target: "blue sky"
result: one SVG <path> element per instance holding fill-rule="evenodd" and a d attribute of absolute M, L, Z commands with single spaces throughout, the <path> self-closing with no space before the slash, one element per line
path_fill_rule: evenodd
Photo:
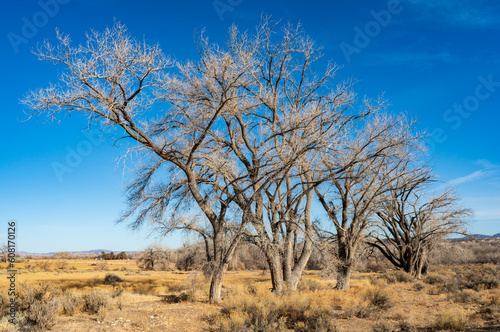
<path fill-rule="evenodd" d="M 343 66 L 339 79 L 354 77 L 360 80 L 356 87 L 358 94 L 375 97 L 384 92 L 394 112 L 404 112 L 418 120 L 420 128 L 430 131 L 431 159 L 435 171 L 442 181 L 455 185 L 465 205 L 476 211 L 476 219 L 470 227 L 474 233 L 492 234 L 500 232 L 500 45 L 500 4 L 496 1 L 437 0 L 375 1 L 270 1 L 228 0 L 204 1 L 56 0 L 6 2 L 0 14 L 0 71 L 2 78 L 1 100 L 0 217 L 0 236 L 5 239 L 8 220 L 18 220 L 18 250 L 41 252 L 103 248 L 113 250 L 138 250 L 157 240 L 148 236 L 148 228 L 135 234 L 114 222 L 125 207 L 123 191 L 126 177 L 123 165 L 117 161 L 125 149 L 104 140 L 97 140 L 84 131 L 85 123 L 77 117 L 63 118 L 60 123 L 44 123 L 35 119 L 23 123 L 24 113 L 19 101 L 30 90 L 56 81 L 58 67 L 37 60 L 29 51 L 44 39 L 55 40 L 55 27 L 72 36 L 73 41 L 82 42 L 86 31 L 92 28 L 99 30 L 112 25 L 114 17 L 127 25 L 131 34 L 160 44 L 164 52 L 181 60 L 197 58 L 192 36 L 195 30 L 205 28 L 212 40 L 222 42 L 230 25 L 235 22 L 241 29 L 253 29 L 263 12 L 279 19 L 302 23 L 306 32 L 324 49 L 325 57 Z M 182 245 L 182 236 L 176 235 L 162 240 L 162 244 L 172 247 Z M 70 165 L 71 172 L 57 173 L 57 165 Z"/>

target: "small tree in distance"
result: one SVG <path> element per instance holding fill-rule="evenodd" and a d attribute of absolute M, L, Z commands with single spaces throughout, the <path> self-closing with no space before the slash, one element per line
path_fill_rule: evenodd
<path fill-rule="evenodd" d="M 140 268 L 144 270 L 151 270 L 164 269 L 167 263 L 168 265 L 167 256 L 165 251 L 160 245 L 154 244 L 147 247 L 140 255 L 137 260 L 137 263 Z"/>

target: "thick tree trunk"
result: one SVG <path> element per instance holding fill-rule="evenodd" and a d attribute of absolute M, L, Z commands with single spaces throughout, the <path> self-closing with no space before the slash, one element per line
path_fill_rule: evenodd
<path fill-rule="evenodd" d="M 210 286 L 209 301 L 212 304 L 219 304 L 222 300 L 222 288 L 223 278 L 228 265 L 227 263 L 223 264 L 217 264 L 212 274 L 211 282 Z"/>
<path fill-rule="evenodd" d="M 272 287 L 273 292 L 279 295 L 283 294 L 284 288 L 283 268 L 279 253 L 276 249 L 271 252 L 266 254 L 269 267 L 271 275 Z"/>
<path fill-rule="evenodd" d="M 338 257 L 339 261 L 336 269 L 337 275 L 337 283 L 336 288 L 340 290 L 345 290 L 349 289 L 349 284 L 352 271 L 351 272 L 353 263 L 352 258 L 352 254 L 350 254 L 356 250 L 356 245 L 349 242 L 347 239 L 345 232 L 337 230 L 338 232 L 338 243 L 337 241 L 338 248 Z"/>
<path fill-rule="evenodd" d="M 349 263 L 341 263 L 337 268 L 337 282 L 336 289 L 342 290 L 346 290 L 349 289 L 349 284 L 351 276 L 352 270 L 352 265 Z"/>

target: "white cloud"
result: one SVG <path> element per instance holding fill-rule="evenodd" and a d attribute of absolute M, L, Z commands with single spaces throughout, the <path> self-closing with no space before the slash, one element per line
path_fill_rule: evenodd
<path fill-rule="evenodd" d="M 454 179 L 448 182 L 451 185 L 457 185 L 462 184 L 467 182 L 471 182 L 485 177 L 485 175 L 487 172 L 483 170 L 478 170 L 480 171 L 476 171 L 468 175 Z"/>
<path fill-rule="evenodd" d="M 477 161 L 474 163 L 484 168 L 467 175 L 450 180 L 447 184 L 453 185 L 457 185 L 469 182 L 471 182 L 487 178 L 493 178 L 500 173 L 500 167 L 491 163 L 486 160 L 482 159 Z"/>

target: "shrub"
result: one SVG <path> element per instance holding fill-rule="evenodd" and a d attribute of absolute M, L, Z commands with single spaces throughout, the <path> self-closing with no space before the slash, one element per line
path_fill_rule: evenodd
<path fill-rule="evenodd" d="M 61 300 L 61 304 L 63 311 L 63 313 L 69 316 L 73 316 L 81 305 L 82 305 L 82 300 L 80 296 L 68 291 L 67 290 Z"/>
<path fill-rule="evenodd" d="M 104 279 L 104 283 L 108 285 L 110 285 L 114 284 L 118 282 L 123 282 L 123 279 L 122 279 L 118 276 L 114 274 L 106 274 L 106 275 Z"/>
<path fill-rule="evenodd" d="M 55 324 L 57 315 L 60 308 L 60 303 L 57 297 L 59 293 L 51 283 L 42 282 L 36 285 L 31 285 L 21 284 L 17 293 L 18 299 L 18 311 L 25 315 L 21 325 L 25 325 L 32 326 L 39 329 L 49 329 Z"/>
<path fill-rule="evenodd" d="M 424 283 L 423 283 L 419 281 L 414 284 L 415 290 L 419 292 L 420 291 L 424 289 L 425 287 Z"/>
<path fill-rule="evenodd" d="M 6 293 L 7 292 L 1 292 L 0 295 L 0 318 L 1 318 L 8 315 L 9 311 L 9 308 L 10 300 Z"/>
<path fill-rule="evenodd" d="M 445 288 L 450 292 L 456 292 L 460 290 L 467 289 L 472 289 L 477 291 L 487 289 L 492 289 L 497 288 L 500 282 L 499 272 L 500 274 L 499 268 L 484 266 L 476 269 L 469 268 L 459 272 L 450 280 L 445 283 Z"/>
<path fill-rule="evenodd" d="M 375 332 L 394 332 L 394 330 L 389 323 L 382 321 L 381 321 L 372 326 L 372 331 Z"/>
<path fill-rule="evenodd" d="M 192 299 L 192 298 L 189 294 L 185 293 L 181 293 L 180 295 L 164 295 L 162 301 L 163 301 L 167 303 L 177 303 L 191 301 Z"/>
<path fill-rule="evenodd" d="M 106 311 L 110 303 L 110 295 L 101 291 L 95 290 L 82 296 L 83 307 L 83 311 L 92 314 L 100 314 Z"/>
<path fill-rule="evenodd" d="M 386 290 L 381 287 L 375 287 L 377 288 L 368 289 L 364 295 L 365 300 L 366 300 L 374 307 L 381 310 L 386 310 L 390 308 L 394 305 L 393 301 L 391 299 L 390 295 Z"/>
<path fill-rule="evenodd" d="M 458 312 L 455 310 L 447 310 L 439 313 L 435 323 L 435 327 L 440 330 L 462 331 L 466 329 L 466 323 L 465 316 L 464 312 Z"/>
<path fill-rule="evenodd" d="M 399 329 L 400 332 L 412 332 L 417 330 L 412 324 L 406 321 L 402 320 L 403 321 L 399 321 L 398 325 Z"/>
<path fill-rule="evenodd" d="M 248 295 L 236 294 L 232 292 L 225 301 L 221 310 L 222 316 L 217 318 L 216 327 L 220 332 L 231 328 L 229 326 L 241 325 L 241 318 L 245 317 L 244 327 L 238 331 L 286 331 L 286 329 L 293 329 L 296 331 L 337 331 L 332 321 L 333 315 L 332 307 L 330 303 L 326 304 L 315 297 L 314 299 L 303 295 L 293 294 L 289 296 L 277 297 L 273 294 L 268 293 L 256 295 Z"/>
<path fill-rule="evenodd" d="M 465 289 L 453 294 L 449 298 L 455 302 L 464 303 L 477 303 L 481 301 L 481 298 L 479 294 L 475 291 L 471 289 Z"/>
<path fill-rule="evenodd" d="M 423 281 L 428 284 L 434 285 L 435 284 L 444 284 L 445 282 L 445 278 L 440 275 L 436 274 L 430 274 L 432 275 L 428 275 Z"/>
<path fill-rule="evenodd" d="M 414 279 L 411 275 L 403 271 L 399 270 L 396 270 L 392 271 L 388 271 L 383 274 L 383 276 L 387 281 L 388 283 L 405 282 L 412 282 Z"/>
<path fill-rule="evenodd" d="M 224 332 L 241 331 L 244 329 L 248 316 L 247 314 L 240 311 L 233 310 L 228 313 L 227 317 L 216 317 L 214 331 L 219 332 Z"/>
<path fill-rule="evenodd" d="M 366 318 L 370 317 L 373 313 L 374 312 L 374 308 L 367 303 L 368 302 L 360 301 L 355 299 L 348 302 L 342 306 L 342 316 L 345 318 L 350 318 L 355 317 L 362 318 Z"/>
<path fill-rule="evenodd" d="M 328 286 L 321 282 L 317 280 L 313 279 L 303 279 L 298 285 L 297 289 L 300 291 L 310 291 L 323 290 L 328 288 Z"/>
<path fill-rule="evenodd" d="M 37 300 L 32 303 L 29 308 L 26 312 L 26 317 L 28 325 L 33 325 L 40 329 L 45 330 L 50 328 L 55 325 L 58 311 L 59 311 L 60 305 L 57 299 L 53 298 L 52 300 L 46 301 Z"/>

